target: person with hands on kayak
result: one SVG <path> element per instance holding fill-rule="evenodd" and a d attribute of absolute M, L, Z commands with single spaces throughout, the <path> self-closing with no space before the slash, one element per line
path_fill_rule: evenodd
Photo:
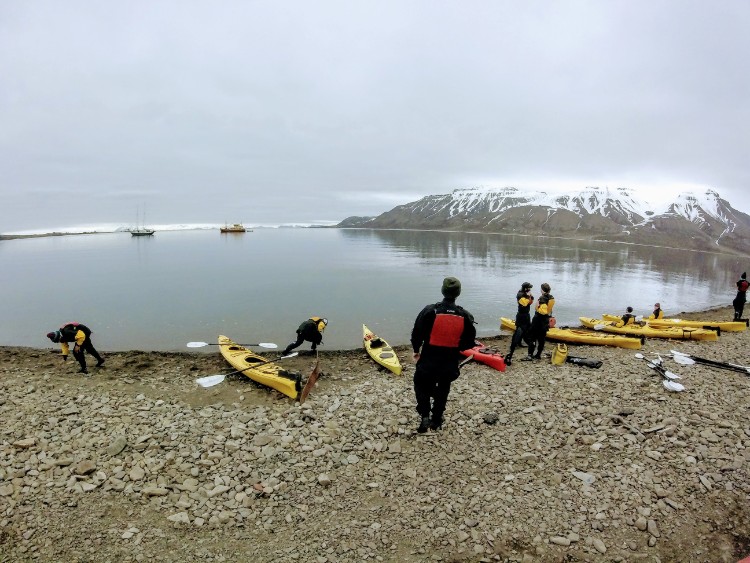
<path fill-rule="evenodd" d="M 423 308 L 416 318 L 411 336 L 411 342 L 413 349 L 413 358 L 416 363 L 414 378 L 414 388 L 417 402 L 416 409 L 421 418 L 417 433 L 423 433 L 430 429 L 437 430 L 441 427 L 451 383 L 460 376 L 459 362 L 462 358 L 460 351 L 475 347 L 476 330 L 473 315 L 454 302 L 461 292 L 461 282 L 453 277 L 445 277 L 441 290 L 444 297 L 442 301 Z"/>
<path fill-rule="evenodd" d="M 311 351 L 315 352 L 318 345 L 322 344 L 322 335 L 328 323 L 328 319 L 314 316 L 301 323 L 296 331 L 297 337 L 296 341 L 291 342 L 283 351 L 281 355 L 286 355 L 292 350 L 300 346 L 305 341 L 312 342 Z"/>
<path fill-rule="evenodd" d="M 69 353 L 69 343 L 74 343 L 73 354 L 74 358 L 79 362 L 80 368 L 79 373 L 88 373 L 84 352 L 87 352 L 94 357 L 97 361 L 96 367 L 101 367 L 105 361 L 100 355 L 94 347 L 91 339 L 92 331 L 86 326 L 80 323 L 72 322 L 63 326 L 58 330 L 48 333 L 47 336 L 53 343 L 60 343 L 63 360 L 66 361 Z"/>
<path fill-rule="evenodd" d="M 624 326 L 628 324 L 634 324 L 636 317 L 633 313 L 633 307 L 629 305 L 626 309 L 626 313 L 621 317 L 622 324 L 618 324 L 618 326 Z"/>
<path fill-rule="evenodd" d="M 511 365 L 513 352 L 524 340 L 527 346 L 530 344 L 529 331 L 531 323 L 530 308 L 534 300 L 531 290 L 534 286 L 529 282 L 524 282 L 516 295 L 516 299 L 518 306 L 515 322 L 516 328 L 511 340 L 510 350 L 504 359 L 506 365 Z"/>

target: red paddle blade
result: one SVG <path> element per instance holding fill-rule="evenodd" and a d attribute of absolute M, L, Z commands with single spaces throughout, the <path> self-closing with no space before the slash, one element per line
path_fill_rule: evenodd
<path fill-rule="evenodd" d="M 315 384 L 320 374 L 319 363 L 319 359 L 317 359 L 315 366 L 307 381 L 305 386 L 301 392 L 299 401 L 300 405 L 304 403 L 308 395 L 312 388 Z"/>

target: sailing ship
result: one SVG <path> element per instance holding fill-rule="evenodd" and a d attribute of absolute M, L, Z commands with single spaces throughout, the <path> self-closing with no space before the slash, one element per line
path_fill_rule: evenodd
<path fill-rule="evenodd" d="M 155 231 L 140 224 L 139 222 L 140 218 L 138 210 L 137 211 L 137 215 L 136 226 L 130 229 L 131 236 L 152 236 Z M 145 209 L 144 211 L 144 223 L 145 221 Z"/>

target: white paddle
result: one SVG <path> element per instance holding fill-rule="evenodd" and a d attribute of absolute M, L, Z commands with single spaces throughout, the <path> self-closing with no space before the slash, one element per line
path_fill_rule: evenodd
<path fill-rule="evenodd" d="M 676 379 L 681 379 L 680 376 L 664 369 L 662 366 L 662 360 L 659 356 L 656 360 L 650 360 L 641 353 L 636 353 L 635 358 L 646 360 L 647 364 L 658 373 L 663 376 L 663 385 L 667 390 L 677 392 L 684 391 L 684 385 L 671 380 Z"/>
<path fill-rule="evenodd" d="M 278 348 L 277 344 L 273 343 L 267 343 L 265 342 L 249 344 L 240 344 L 228 343 L 224 344 L 201 342 L 198 341 L 194 342 L 189 342 L 185 345 L 191 348 L 195 348 L 209 346 L 226 346 L 230 345 L 245 346 L 254 346 L 270 349 L 276 349 Z"/>
<path fill-rule="evenodd" d="M 293 352 L 289 354 L 273 360 L 268 360 L 248 367 L 242 370 L 238 370 L 225 374 L 219 374 L 202 377 L 195 380 L 197 384 L 205 388 L 214 386 L 224 381 L 227 376 L 237 374 L 264 365 L 297 356 L 300 352 Z"/>

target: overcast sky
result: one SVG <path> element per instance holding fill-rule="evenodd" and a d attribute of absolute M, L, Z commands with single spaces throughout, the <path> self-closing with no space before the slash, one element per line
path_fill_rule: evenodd
<path fill-rule="evenodd" d="M 21 1 L 0 3 L 0 232 L 136 221 L 136 208 L 146 206 L 148 223 L 217 223 L 240 221 L 250 224 L 335 222 L 351 215 L 374 215 L 423 196 L 471 186 L 513 186 L 551 191 L 592 186 L 630 187 L 651 195 L 663 191 L 715 189 L 737 208 L 750 213 L 750 179 L 750 1 L 513 1 L 220 1 Z"/>

